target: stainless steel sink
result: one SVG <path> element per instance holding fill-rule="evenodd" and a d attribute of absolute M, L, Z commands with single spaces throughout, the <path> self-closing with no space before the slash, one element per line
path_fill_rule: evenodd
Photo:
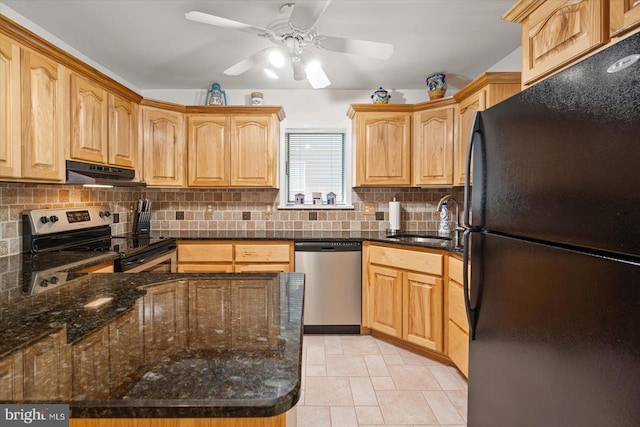
<path fill-rule="evenodd" d="M 452 239 L 448 237 L 430 235 L 408 234 L 394 234 L 392 235 L 387 235 L 387 238 L 394 241 L 412 243 L 418 243 L 429 244 L 434 245 L 447 246 Z"/>

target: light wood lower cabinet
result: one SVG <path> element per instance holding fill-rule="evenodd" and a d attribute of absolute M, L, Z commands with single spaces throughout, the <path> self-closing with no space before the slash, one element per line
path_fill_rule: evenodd
<path fill-rule="evenodd" d="M 72 397 L 75 399 L 97 399 L 107 397 L 110 391 L 109 382 L 110 377 L 109 354 L 109 328 L 105 327 L 80 340 L 72 346 L 73 368 L 73 378 Z"/>
<path fill-rule="evenodd" d="M 293 242 L 289 241 L 178 241 L 178 272 L 293 272 Z"/>
<path fill-rule="evenodd" d="M 365 242 L 363 248 L 363 291 L 363 326 L 404 340 L 424 348 L 438 352 L 444 352 L 443 327 L 443 255 L 418 249 L 408 249 L 386 246 Z"/>
<path fill-rule="evenodd" d="M 24 350 L 24 400 L 42 400 L 46 401 L 57 400 L 68 400 L 71 396 L 71 355 L 70 348 L 66 343 L 66 330 L 63 329 L 37 342 Z"/>
<path fill-rule="evenodd" d="M 23 399 L 24 395 L 23 391 L 24 383 L 24 377 L 23 372 L 24 368 L 23 363 L 23 351 L 18 351 L 0 360 L 0 401 L 18 401 Z"/>
<path fill-rule="evenodd" d="M 469 329 L 464 300 L 463 281 L 463 263 L 459 259 L 449 256 L 448 294 L 448 356 L 455 364 L 465 376 L 468 376 L 469 336 Z"/>
<path fill-rule="evenodd" d="M 150 363 L 157 360 L 163 356 L 172 354 L 186 347 L 187 336 L 186 319 L 186 305 L 187 291 L 185 280 L 151 286 L 145 288 L 147 292 L 142 301 L 142 313 L 144 345 L 144 361 Z"/>

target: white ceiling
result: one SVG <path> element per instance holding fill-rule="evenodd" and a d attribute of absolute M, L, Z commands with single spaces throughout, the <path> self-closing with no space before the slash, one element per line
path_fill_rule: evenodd
<path fill-rule="evenodd" d="M 272 20 L 281 16 L 279 10 L 286 0 L 192 1 L 188 0 L 0 0 L 6 6 L 63 41 L 102 66 L 141 89 L 205 89 L 217 80 L 224 89 L 311 89 L 307 81 L 295 81 L 289 68 L 279 80 L 269 80 L 258 66 L 239 76 L 225 76 L 222 71 L 263 48 L 274 46 L 268 39 L 251 34 L 188 21 L 183 17 L 186 12 L 196 10 L 264 28 Z M 327 89 L 370 89 L 382 86 L 388 89 L 424 89 L 426 76 L 443 71 L 452 85 L 461 87 L 515 50 L 520 44 L 520 26 L 501 20 L 501 16 L 516 0 L 334 0 L 315 24 L 319 34 L 391 43 L 395 47 L 393 55 L 386 61 L 312 49 L 313 54 L 321 60 L 325 71 L 332 83 Z"/>

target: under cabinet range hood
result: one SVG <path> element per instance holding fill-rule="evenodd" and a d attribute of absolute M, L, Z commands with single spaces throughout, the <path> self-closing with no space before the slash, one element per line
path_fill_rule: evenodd
<path fill-rule="evenodd" d="M 121 167 L 102 165 L 66 160 L 66 184 L 77 184 L 86 186 L 107 187 L 146 187 L 146 183 L 142 181 L 135 181 L 135 170 Z"/>

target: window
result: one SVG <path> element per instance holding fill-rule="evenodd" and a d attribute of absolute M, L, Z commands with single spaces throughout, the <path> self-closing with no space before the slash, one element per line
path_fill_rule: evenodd
<path fill-rule="evenodd" d="M 314 206 L 314 196 L 322 198 L 321 204 L 327 207 L 327 197 L 329 193 L 335 194 L 335 205 L 343 207 L 350 204 L 350 193 L 347 192 L 345 131 L 335 130 L 293 130 L 287 129 L 285 133 L 285 190 L 282 205 L 287 206 L 301 206 L 296 203 L 296 196 L 303 195 L 305 206 Z"/>

